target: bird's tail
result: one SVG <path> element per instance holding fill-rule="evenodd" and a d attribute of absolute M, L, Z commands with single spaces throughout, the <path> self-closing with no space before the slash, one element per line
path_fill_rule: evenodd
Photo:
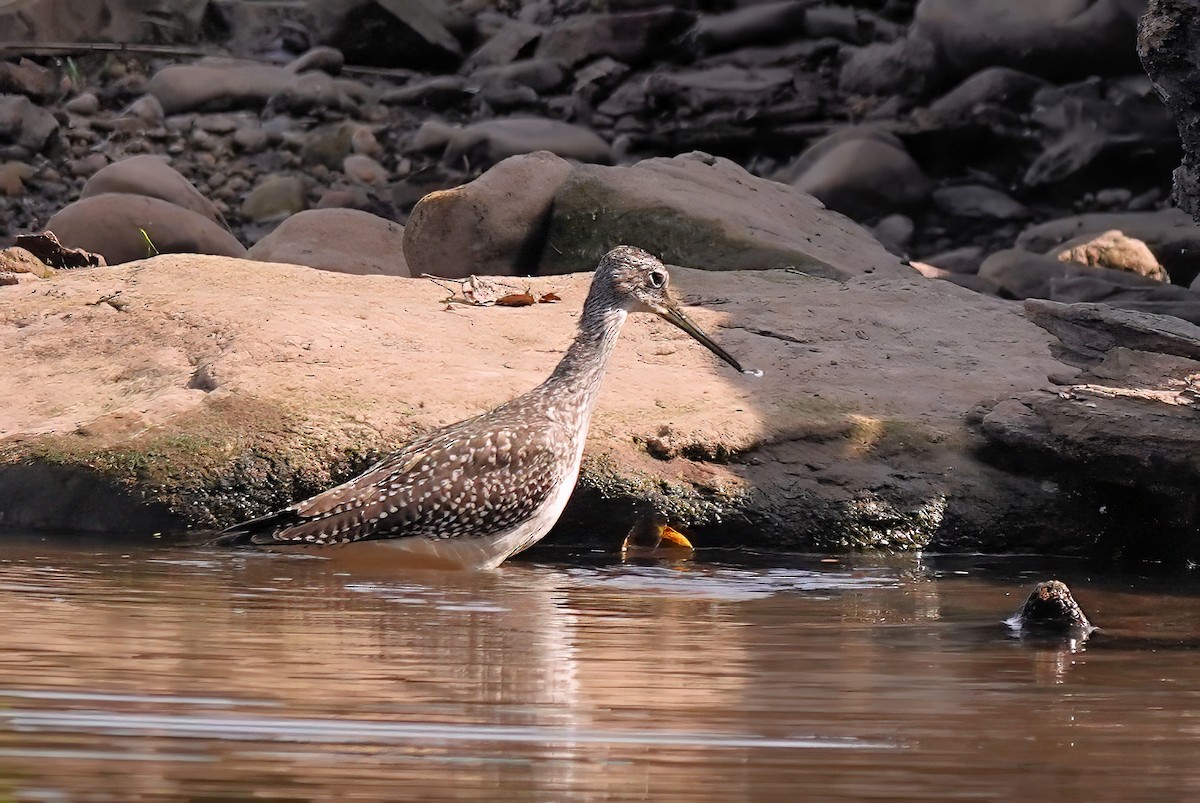
<path fill-rule="evenodd" d="M 300 516 L 293 510 L 285 509 L 236 524 L 223 530 L 210 543 L 215 546 L 236 546 L 270 544 L 275 541 L 275 534 L 288 526 L 297 522 Z"/>

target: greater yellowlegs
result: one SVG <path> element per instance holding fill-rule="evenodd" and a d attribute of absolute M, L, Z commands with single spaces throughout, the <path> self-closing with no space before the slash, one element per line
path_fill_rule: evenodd
<path fill-rule="evenodd" d="M 641 249 L 620 245 L 600 259 L 583 309 L 578 334 L 549 378 L 538 387 L 481 415 L 428 433 L 375 464 L 356 478 L 282 510 L 226 529 L 218 543 L 270 547 L 343 545 L 397 548 L 418 563 L 465 568 L 492 568 L 541 539 L 558 519 L 572 493 L 579 471 L 587 432 L 606 367 L 629 311 L 652 311 L 680 328 L 739 371 L 760 377 L 762 372 L 746 369 L 689 320 L 668 292 L 669 276 L 662 262 Z"/>

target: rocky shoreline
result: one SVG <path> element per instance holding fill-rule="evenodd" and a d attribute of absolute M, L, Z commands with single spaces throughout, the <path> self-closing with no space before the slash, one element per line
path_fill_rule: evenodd
<path fill-rule="evenodd" d="M 638 244 L 681 266 L 685 294 L 770 372 L 762 388 L 741 387 L 644 328 L 613 373 L 578 494 L 559 529 L 569 537 L 607 539 L 634 515 L 666 512 L 712 544 L 1193 554 L 1196 378 L 1200 376 L 1200 225 L 1169 204 L 1169 174 L 1182 155 L 1174 125 L 1136 61 L 1134 29 L 1146 3 L 786 2 L 737 5 L 612 3 L 601 13 L 568 2 L 288 4 L 238 2 L 176 4 L 173 28 L 110 0 L 110 34 L 153 43 L 116 52 L 69 45 L 81 36 L 44 0 L 0 19 L 30 31 L 0 65 L 0 248 L 26 233 L 51 229 L 66 246 L 101 255 L 110 267 L 58 272 L 12 248 L 0 254 L 5 326 L 0 372 L 21 380 L 0 411 L 0 504 L 6 525 L 88 529 L 94 509 L 38 502 L 73 466 L 156 506 L 145 527 L 211 526 L 259 511 L 345 475 L 411 432 L 481 410 L 536 383 L 567 338 L 582 276 L 611 245 Z M 508 276 L 514 287 L 562 296 L 564 302 L 520 310 L 437 303 L 447 292 L 421 276 Z M 378 383 L 370 345 L 399 346 L 414 343 L 392 386 Z M 328 352 L 312 383 L 273 368 L 311 364 L 299 350 Z M 333 413 L 349 393 L 371 413 Z M 207 39 L 159 44 L 169 28 Z M 250 328 L 237 313 L 279 323 Z M 386 323 L 362 324 L 372 308 Z"/>

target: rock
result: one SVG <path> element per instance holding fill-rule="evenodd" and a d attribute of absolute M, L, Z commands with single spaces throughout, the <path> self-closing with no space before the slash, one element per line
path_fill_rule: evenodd
<path fill-rule="evenodd" d="M 332 170 L 340 170 L 346 157 L 353 153 L 354 139 L 359 127 L 352 123 L 337 123 L 316 128 L 306 134 L 300 154 L 303 163 L 322 165 Z"/>
<path fill-rule="evenodd" d="M 126 193 L 158 198 L 203 216 L 225 228 L 229 227 L 215 205 L 198 191 L 186 178 L 171 167 L 165 160 L 149 155 L 142 155 L 128 158 L 108 165 L 94 173 L 85 184 L 80 193 L 80 198 L 111 193 Z"/>
<path fill-rule="evenodd" d="M 915 11 L 913 32 L 934 43 L 947 69 L 962 77 L 983 68 L 998 66 L 1020 69 L 1047 79 L 1063 81 L 1095 74 L 1118 75 L 1136 70 L 1132 51 L 1135 29 L 1135 11 L 1119 0 L 1012 0 L 999 4 L 986 0 L 920 0 Z"/>
<path fill-rule="evenodd" d="M 468 56 L 464 66 L 464 71 L 471 72 L 484 68 L 508 65 L 531 54 L 542 32 L 542 27 L 519 20 L 507 20 L 501 28 Z"/>
<path fill-rule="evenodd" d="M 809 167 L 792 182 L 792 186 L 821 200 L 827 206 L 856 220 L 863 220 L 919 205 L 929 196 L 931 185 L 920 168 L 905 150 L 873 137 L 850 138 L 837 144 L 815 159 Z"/>
<path fill-rule="evenodd" d="M 1061 366 L 1044 352 L 1051 337 L 1024 320 L 1015 306 L 920 277 L 833 282 L 786 272 L 719 273 L 672 269 L 689 315 L 735 354 L 769 371 L 761 381 L 742 380 L 719 368 L 708 353 L 644 314 L 630 315 L 604 385 L 605 395 L 593 420 L 581 482 L 557 537 L 572 542 L 610 525 L 623 537 L 631 504 L 648 505 L 694 531 L 702 544 L 834 549 L 866 545 L 1022 549 L 1051 534 L 1077 545 L 1091 542 L 1066 494 L 1054 494 L 983 464 L 973 454 L 962 416 L 980 399 L 1041 387 L 1045 374 Z M 16 466 L 46 466 L 48 453 L 72 473 L 98 469 L 107 481 L 129 482 L 146 504 L 165 504 L 195 527 L 226 523 L 329 486 L 417 432 L 485 410 L 543 381 L 573 334 L 590 276 L 535 277 L 521 282 L 536 293 L 556 292 L 563 302 L 513 309 L 456 305 L 454 315 L 444 312 L 447 289 L 425 280 L 341 275 L 284 265 L 169 255 L 142 265 L 56 275 L 45 292 L 6 296 L 6 314 L 31 324 L 0 328 L 7 377 L 21 377 L 22 395 L 0 395 L 0 428 L 7 436 L 1 485 L 8 486 Z M 136 431 L 89 437 L 78 432 L 114 412 L 143 418 Z M 638 444 L 669 425 L 681 456 L 657 460 Z M 5 498 L 6 524 L 46 513 Z M 92 302 L 113 288 L 123 288 L 124 313 Z M 754 455 L 754 461 L 708 462 L 702 454 Z M 81 514 L 64 507 L 53 524 L 64 525 Z M 115 531 L 127 526 L 123 515 L 102 520 Z M 70 375 L 70 383 L 43 380 Z"/>
<path fill-rule="evenodd" d="M 287 69 L 297 74 L 315 70 L 333 76 L 340 74 L 345 64 L 345 58 L 343 53 L 335 48 L 319 46 L 310 49 L 303 53 L 287 65 Z"/>
<path fill-rule="evenodd" d="M 929 105 L 929 111 L 944 121 L 968 121 L 983 105 L 996 105 L 1019 111 L 1027 109 L 1034 93 L 1045 86 L 1045 80 L 1008 67 L 989 67 L 975 73 Z"/>
<path fill-rule="evenodd" d="M 1071 277 L 1082 276 L 1106 282 L 1110 290 L 1123 287 L 1150 287 L 1160 283 L 1128 271 L 1109 270 L 1105 268 L 1085 266 L 1077 263 L 1060 261 L 1054 257 L 1037 254 L 1018 249 L 1010 249 L 991 254 L 980 267 L 977 275 L 994 282 L 1012 298 L 1052 298 L 1052 281 Z"/>
<path fill-rule="evenodd" d="M 389 173 L 380 163 L 370 157 L 358 154 L 354 154 L 346 157 L 343 163 L 343 171 L 350 180 L 369 185 L 383 185 L 389 180 Z"/>
<path fill-rule="evenodd" d="M 793 85 L 794 71 L 787 69 L 745 69 L 727 65 L 722 65 L 698 70 L 658 71 L 647 77 L 645 84 L 646 96 L 656 100 L 657 107 L 679 106 L 693 113 L 716 109 L 766 106 L 779 99 Z M 819 105 L 814 97 L 813 110 Z"/>
<path fill-rule="evenodd" d="M 96 114 L 100 109 L 100 102 L 96 95 L 90 92 L 84 92 L 64 104 L 64 108 L 73 114 L 78 114 L 84 116 L 91 116 Z"/>
<path fill-rule="evenodd" d="M 691 26 L 695 18 L 692 14 L 667 7 L 661 7 L 642 11 L 613 14 L 583 14 L 563 20 L 542 34 L 536 52 L 537 57 L 557 60 L 572 68 L 585 62 L 607 56 L 632 66 L 669 58 L 673 47 L 671 43 Z"/>
<path fill-rule="evenodd" d="M 1125 188 L 1108 188 L 1096 192 L 1095 197 L 1096 205 L 1103 208 L 1127 208 L 1133 199 L 1133 195 L 1131 191 Z"/>
<path fill-rule="evenodd" d="M 67 167 L 70 174 L 77 177 L 88 177 L 101 170 L 109 164 L 108 158 L 102 153 L 92 153 L 81 159 L 76 159 L 68 160 Z"/>
<path fill-rule="evenodd" d="M 0 251 L 0 273 L 19 274 L 29 275 L 41 279 L 49 279 L 55 274 L 55 270 L 47 265 L 26 249 L 19 247 L 11 247 Z"/>
<path fill-rule="evenodd" d="M 55 233 L 63 244 L 101 254 L 110 265 L 147 258 L 155 254 L 178 253 L 214 254 L 233 257 L 244 257 L 247 251 L 229 232 L 208 218 L 163 200 L 139 195 L 109 193 L 80 199 L 61 210 L 47 222 L 46 228 Z"/>
<path fill-rule="evenodd" d="M 1097 235 L 1110 230 L 1119 230 L 1127 236 L 1145 243 L 1176 284 L 1187 285 L 1200 273 L 1200 225 L 1180 209 L 1165 209 L 1151 212 L 1094 213 L 1050 220 L 1027 228 L 1019 236 L 1016 242 L 1017 248 L 1044 253 L 1073 238 Z"/>
<path fill-rule="evenodd" d="M 265 108 L 267 113 L 301 116 L 324 110 L 332 110 L 355 113 L 358 106 L 353 96 L 366 94 L 365 88 L 361 90 L 347 91 L 350 87 L 362 86 L 344 79 L 337 80 L 321 72 L 308 72 L 295 76 L 277 92 L 269 96 Z"/>
<path fill-rule="evenodd" d="M 28 157 L 43 152 L 59 129 L 59 123 L 51 113 L 34 105 L 27 97 L 20 95 L 0 95 L 0 158 L 8 155 L 18 158 Z"/>
<path fill-rule="evenodd" d="M 0 163 L 0 194 L 9 197 L 16 197 L 24 194 L 25 190 L 24 182 L 36 174 L 36 169 L 25 162 L 10 162 Z"/>
<path fill-rule="evenodd" d="M 572 170 L 570 163 L 547 151 L 506 158 L 469 184 L 427 195 L 414 207 L 405 229 L 404 251 L 407 262 L 414 273 L 459 278 L 474 275 L 512 275 L 533 273 L 542 252 L 552 202 L 559 187 Z"/>
<path fill-rule="evenodd" d="M 435 109 L 445 109 L 463 105 L 472 99 L 478 89 L 468 86 L 467 79 L 461 76 L 438 76 L 424 80 L 415 81 L 400 87 L 388 90 L 380 96 L 380 102 L 391 105 L 417 105 Z"/>
<path fill-rule="evenodd" d="M 299 77 L 287 68 L 262 64 L 198 62 L 194 64 L 172 65 L 165 67 L 155 74 L 149 83 L 148 90 L 161 104 L 165 114 L 170 115 L 188 111 L 208 111 L 244 108 L 262 108 L 272 96 L 285 91 Z"/>
<path fill-rule="evenodd" d="M 793 268 L 819 276 L 844 277 L 871 271 L 883 275 L 909 275 L 908 271 L 861 227 L 795 189 L 751 175 L 731 161 L 698 152 L 677 157 L 648 159 L 629 167 L 578 166 L 555 195 L 546 246 L 539 269 L 542 274 L 584 270 L 615 244 L 626 243 L 646 248 L 669 263 L 718 270 Z"/>
<path fill-rule="evenodd" d="M 957 274 L 976 274 L 984 259 L 984 253 L 982 248 L 978 246 L 968 246 L 925 257 L 923 261 L 940 269 Z"/>
<path fill-rule="evenodd" d="M 1119 308 L 1146 312 L 1164 316 L 1173 316 L 1194 323 L 1200 323 L 1200 297 L 1185 288 L 1176 285 L 1162 284 L 1147 286 L 1129 286 L 1128 282 L 1115 282 L 1108 279 L 1082 274 L 1051 279 L 1048 299 L 1063 303 L 1101 302 Z"/>
<path fill-rule="evenodd" d="M 503 65 L 480 69 L 471 74 L 471 80 L 486 87 L 496 85 L 518 85 L 528 87 L 539 93 L 548 93 L 560 88 L 566 80 L 568 74 L 561 63 L 549 58 L 526 59 Z"/>
<path fill-rule="evenodd" d="M 49 105 L 60 97 L 63 90 L 58 75 L 53 71 L 25 58 L 21 58 L 17 63 L 6 61 L 0 63 L 0 94 L 24 95 L 39 105 Z"/>
<path fill-rule="evenodd" d="M 806 32 L 806 21 L 811 3 L 792 0 L 782 2 L 769 2 L 740 8 L 720 14 L 709 14 L 700 16 L 686 36 L 692 45 L 699 53 L 721 52 L 752 45 L 758 45 L 787 40 Z"/>
<path fill-rule="evenodd" d="M 152 95 L 144 95 L 133 102 L 125 112 L 123 116 L 135 118 L 148 126 L 158 126 L 163 123 L 165 116 L 163 105 L 158 98 Z"/>
<path fill-rule="evenodd" d="M 1090 622 L 1064 582 L 1052 580 L 1037 584 L 1018 610 L 1008 621 L 1014 628 L 1025 631 L 1072 632 L 1084 638 L 1096 629 Z"/>
<path fill-rule="evenodd" d="M 912 219 L 905 215 L 899 214 L 893 214 L 885 217 L 876 223 L 872 228 L 872 232 L 876 239 L 891 253 L 903 256 L 907 251 L 915 231 L 915 225 Z"/>
<path fill-rule="evenodd" d="M 1024 219 L 1029 216 L 1029 211 L 1022 205 L 1003 192 L 983 185 L 972 184 L 944 187 L 932 191 L 932 200 L 935 206 L 946 215 L 967 218 L 982 218 L 1005 221 Z"/>
<path fill-rule="evenodd" d="M 1146 244 L 1139 240 L 1128 237 L 1118 230 L 1110 230 L 1099 235 L 1086 235 L 1069 241 L 1056 248 L 1055 258 L 1061 261 L 1128 271 L 1162 282 L 1168 282 L 1169 278 Z"/>
<path fill-rule="evenodd" d="M 545 150 L 562 157 L 587 162 L 606 163 L 611 161 L 610 146 L 591 130 L 579 126 L 548 119 L 511 117 L 480 122 L 459 128 L 432 121 L 423 124 L 414 139 L 413 147 L 419 150 L 432 150 L 443 149 L 443 162 L 454 163 L 466 156 L 474 165 L 482 161 L 490 165 L 511 156 Z"/>
<path fill-rule="evenodd" d="M 1181 164 L 1174 172 L 1174 200 L 1180 208 L 1200 222 L 1200 112 L 1194 100 L 1194 89 L 1199 78 L 1195 55 L 1197 51 L 1197 22 L 1200 18 L 1200 4 L 1195 0 L 1150 0 L 1138 26 L 1137 49 L 1142 65 L 1152 81 L 1156 92 L 1176 122 L 1184 153 Z"/>
<path fill-rule="evenodd" d="M 853 49 L 841 69 L 838 85 L 840 92 L 867 95 L 882 95 L 899 94 L 909 97 L 925 97 L 938 87 L 937 53 L 934 45 L 922 37 L 912 36 L 888 43 L 873 43 L 861 48 Z"/>
<path fill-rule="evenodd" d="M 461 46 L 429 4 L 420 0 L 378 0 L 374 2 L 359 0 L 348 3 L 343 0 L 313 0 L 308 5 L 308 11 L 315 18 L 314 27 L 319 41 L 340 51 L 350 63 L 374 67 L 408 67 L 433 71 L 453 71 L 462 60 Z"/>
<path fill-rule="evenodd" d="M 299 176 L 275 174 L 266 177 L 247 195 L 242 205 L 242 214 L 252 221 L 261 222 L 281 219 L 307 208 L 307 183 Z"/>
<path fill-rule="evenodd" d="M 403 254 L 404 226 L 366 212 L 350 209 L 316 209 L 299 212 L 289 217 L 248 251 L 248 258 L 259 261 L 286 263 L 351 274 L 375 274 L 393 276 L 410 276 Z"/>

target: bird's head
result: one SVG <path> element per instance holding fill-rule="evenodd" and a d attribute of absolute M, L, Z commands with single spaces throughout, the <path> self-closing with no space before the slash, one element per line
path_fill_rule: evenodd
<path fill-rule="evenodd" d="M 743 368 L 741 364 L 715 342 L 684 314 L 669 291 L 670 277 L 665 265 L 656 257 L 637 247 L 622 245 L 613 249 L 603 256 L 597 268 L 588 302 L 621 307 L 627 311 L 651 311 L 684 331 L 738 371 L 754 376 L 762 376 L 762 371 Z"/>

